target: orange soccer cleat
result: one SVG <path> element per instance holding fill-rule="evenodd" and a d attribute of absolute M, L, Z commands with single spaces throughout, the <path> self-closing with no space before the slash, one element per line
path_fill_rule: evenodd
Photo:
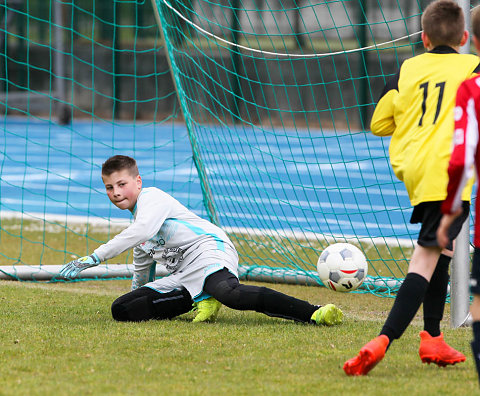
<path fill-rule="evenodd" d="M 385 335 L 380 335 L 369 342 L 361 348 L 359 354 L 355 357 L 345 362 L 343 369 L 347 375 L 357 376 L 361 375 L 365 375 L 376 366 L 379 361 L 382 360 L 385 355 L 386 350 L 389 344 L 389 338 Z"/>
<path fill-rule="evenodd" d="M 421 331 L 420 334 L 421 340 L 419 350 L 420 357 L 423 363 L 434 363 L 441 367 L 444 367 L 448 365 L 453 365 L 457 363 L 464 362 L 466 359 L 465 355 L 451 347 L 445 342 L 442 333 L 439 336 L 433 337 L 426 331 Z"/>

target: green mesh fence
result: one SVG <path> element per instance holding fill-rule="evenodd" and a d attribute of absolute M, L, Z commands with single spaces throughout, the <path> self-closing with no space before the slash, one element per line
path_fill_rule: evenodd
<path fill-rule="evenodd" d="M 121 153 L 136 156 L 145 185 L 155 185 L 170 193 L 196 213 L 224 227 L 239 251 L 242 278 L 319 284 L 315 269 L 320 251 L 333 242 L 347 241 L 360 247 L 367 257 L 370 268 L 365 290 L 387 294 L 395 290 L 404 275 L 418 229 L 408 224 L 411 209 L 404 187 L 392 174 L 388 159 L 388 140 L 371 136 L 368 121 L 387 77 L 394 75 L 403 59 L 422 52 L 419 31 L 423 2 L 331 1 L 250 1 L 156 0 L 148 2 L 92 1 L 61 2 L 19 1 L 2 4 L 0 82 L 1 133 L 0 148 L 0 262 L 12 267 L 11 276 L 24 267 L 68 262 L 73 255 L 85 255 L 124 227 L 131 219 L 107 202 L 100 179 L 100 164 L 110 155 Z M 113 262 L 127 264 L 132 260 L 127 252 Z M 106 272 L 118 268 L 109 263 Z"/>

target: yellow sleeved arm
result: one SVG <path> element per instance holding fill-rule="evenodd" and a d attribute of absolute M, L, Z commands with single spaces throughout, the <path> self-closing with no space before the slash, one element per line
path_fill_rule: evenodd
<path fill-rule="evenodd" d="M 379 136 L 387 136 L 392 135 L 395 130 L 396 126 L 394 118 L 394 99 L 398 94 L 398 90 L 392 89 L 387 92 L 384 96 L 382 96 L 377 105 L 373 114 L 370 127 L 373 134 Z"/>

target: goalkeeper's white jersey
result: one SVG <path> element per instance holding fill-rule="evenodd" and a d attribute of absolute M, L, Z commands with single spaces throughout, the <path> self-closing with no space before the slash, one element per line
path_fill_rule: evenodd
<path fill-rule="evenodd" d="M 143 188 L 139 195 L 133 212 L 134 222 L 110 241 L 96 249 L 95 252 L 101 261 L 110 259 L 129 249 L 134 248 L 134 263 L 136 271 L 149 267 L 154 261 L 158 264 L 164 266 L 171 274 L 181 271 L 199 255 L 208 250 L 235 250 L 227 235 L 220 228 L 196 215 L 167 193 L 155 187 Z"/>

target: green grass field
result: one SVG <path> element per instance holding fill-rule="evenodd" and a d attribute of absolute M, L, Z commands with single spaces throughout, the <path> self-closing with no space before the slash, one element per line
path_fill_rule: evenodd
<path fill-rule="evenodd" d="M 110 316 L 110 305 L 115 298 L 129 290 L 130 281 L 96 281 L 65 283 L 28 283 L 9 281 L 0 282 L 1 314 L 0 395 L 139 395 L 155 393 L 161 395 L 325 395 L 329 394 L 378 395 L 460 395 L 475 394 L 479 389 L 469 345 L 472 331 L 468 328 L 450 329 L 448 306 L 443 328 L 448 343 L 467 354 L 467 361 L 460 365 L 444 368 L 422 364 L 418 356 L 419 333 L 422 319 L 417 317 L 401 339 L 394 343 L 383 361 L 366 377 L 354 378 L 345 376 L 342 369 L 343 362 L 354 355 L 365 342 L 377 335 L 393 300 L 366 294 L 343 294 L 330 291 L 325 288 L 276 284 L 271 287 L 314 303 L 334 302 L 344 310 L 346 317 L 344 325 L 329 328 L 295 323 L 250 312 L 233 311 L 223 306 L 216 323 L 193 324 L 191 313 L 173 320 L 136 323 L 116 323 Z"/>

